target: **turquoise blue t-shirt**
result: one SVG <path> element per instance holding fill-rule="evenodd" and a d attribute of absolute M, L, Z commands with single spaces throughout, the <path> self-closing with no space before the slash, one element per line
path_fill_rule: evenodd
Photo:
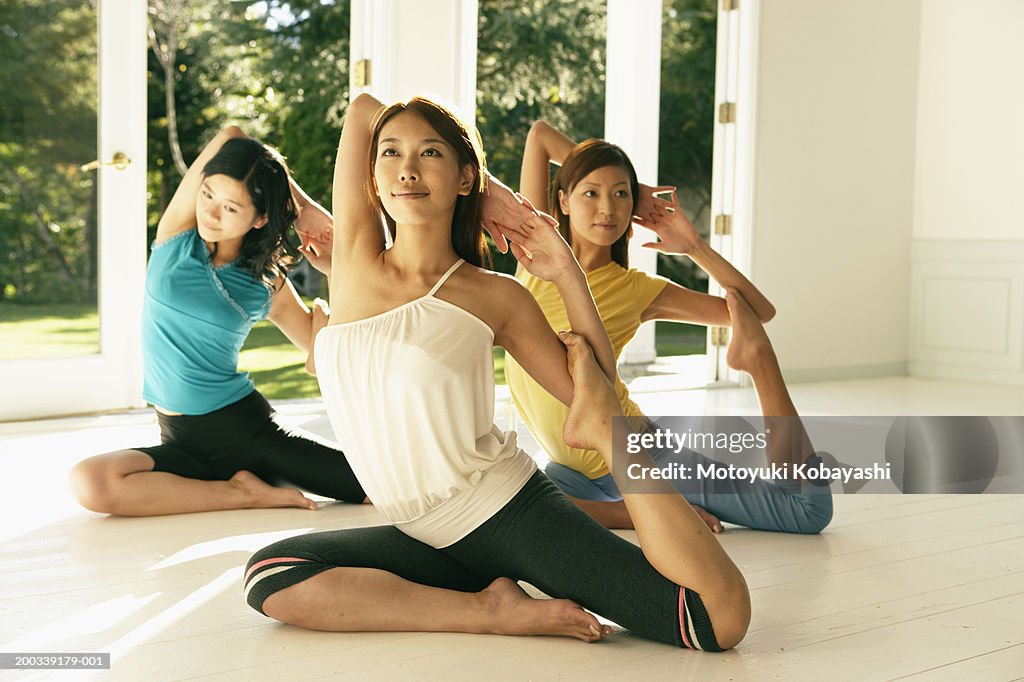
<path fill-rule="evenodd" d="M 147 273 L 142 330 L 144 369 L 143 397 L 149 402 L 166 410 L 192 415 L 206 414 L 237 401 L 255 389 L 248 373 L 238 372 L 239 352 L 253 325 L 267 316 L 270 306 L 271 293 L 268 286 L 233 263 L 218 267 L 212 266 L 208 249 L 195 228 L 153 245 Z"/>

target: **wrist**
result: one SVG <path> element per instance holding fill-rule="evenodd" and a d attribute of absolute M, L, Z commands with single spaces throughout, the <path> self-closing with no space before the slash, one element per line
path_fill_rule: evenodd
<path fill-rule="evenodd" d="M 702 259 L 714 253 L 714 252 L 710 245 L 702 238 L 698 237 L 687 252 L 688 255 L 694 260 Z"/>
<path fill-rule="evenodd" d="M 573 266 L 565 268 L 558 276 L 551 281 L 562 294 L 563 290 L 570 291 L 581 286 L 587 287 L 586 277 L 581 268 L 576 264 Z"/>

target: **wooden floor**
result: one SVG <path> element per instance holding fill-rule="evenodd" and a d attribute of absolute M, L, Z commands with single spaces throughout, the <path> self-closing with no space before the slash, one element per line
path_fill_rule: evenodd
<path fill-rule="evenodd" d="M 414 633 L 342 634 L 312 632 L 274 623 L 246 607 L 241 598 L 241 570 L 251 552 L 277 539 L 314 530 L 371 525 L 382 520 L 371 507 L 324 503 L 319 511 L 281 510 L 224 512 L 149 519 L 106 518 L 80 510 L 70 498 L 63 476 L 81 456 L 154 441 L 157 429 L 150 413 L 141 413 L 0 425 L 0 458 L 6 472 L 0 505 L 0 652 L 111 652 L 112 670 L 96 673 L 5 671 L 0 679 L 223 680 L 289 680 L 334 678 L 357 680 L 745 680 L 1022 679 L 1024 669 L 1024 496 L 837 496 L 835 520 L 822 535 L 809 537 L 730 529 L 720 539 L 746 575 L 752 594 L 754 617 L 748 637 L 735 651 L 705 655 L 650 642 L 621 631 L 597 645 L 562 639 Z M 793 389 L 798 406 L 807 413 L 890 414 L 963 413 L 1022 414 L 1022 389 L 903 379 L 800 385 Z M 722 414 L 748 411 L 754 404 L 749 390 L 650 392 L 637 401 L 650 412 L 693 406 Z M 283 420 L 323 433 L 327 425 L 317 402 L 282 405 Z"/>

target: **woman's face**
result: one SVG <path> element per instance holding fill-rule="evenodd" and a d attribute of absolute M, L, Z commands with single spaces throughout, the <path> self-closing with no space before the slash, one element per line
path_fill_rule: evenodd
<path fill-rule="evenodd" d="M 627 171 L 622 166 L 606 166 L 594 170 L 579 181 L 567 195 L 559 190 L 560 209 L 569 217 L 570 227 L 574 239 L 582 239 L 600 246 L 612 246 L 630 227 L 634 203 Z"/>
<path fill-rule="evenodd" d="M 461 166 L 456 152 L 424 118 L 415 112 L 405 111 L 389 119 L 381 129 L 375 154 L 374 183 L 382 204 L 389 215 L 399 224 L 423 224 L 442 218 L 450 222 L 458 196 L 470 194 L 476 177 L 470 165 Z"/>
<path fill-rule="evenodd" d="M 262 227 L 266 222 L 266 216 L 257 216 L 256 211 L 247 188 L 243 182 L 224 175 L 217 174 L 204 177 L 198 193 L 196 204 L 196 218 L 200 236 L 207 242 L 223 242 L 244 237 L 250 229 Z"/>

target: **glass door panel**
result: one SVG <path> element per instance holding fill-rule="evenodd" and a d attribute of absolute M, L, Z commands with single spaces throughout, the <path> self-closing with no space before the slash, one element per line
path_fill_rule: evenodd
<path fill-rule="evenodd" d="M 96 0 L 15 0 L 0 7 L 0 62 L 0 92 L 5 93 L 0 111 L 0 340 L 0 360 L 93 355 L 100 352 L 98 309 L 98 174 L 80 166 L 98 157 L 98 17 Z"/>

